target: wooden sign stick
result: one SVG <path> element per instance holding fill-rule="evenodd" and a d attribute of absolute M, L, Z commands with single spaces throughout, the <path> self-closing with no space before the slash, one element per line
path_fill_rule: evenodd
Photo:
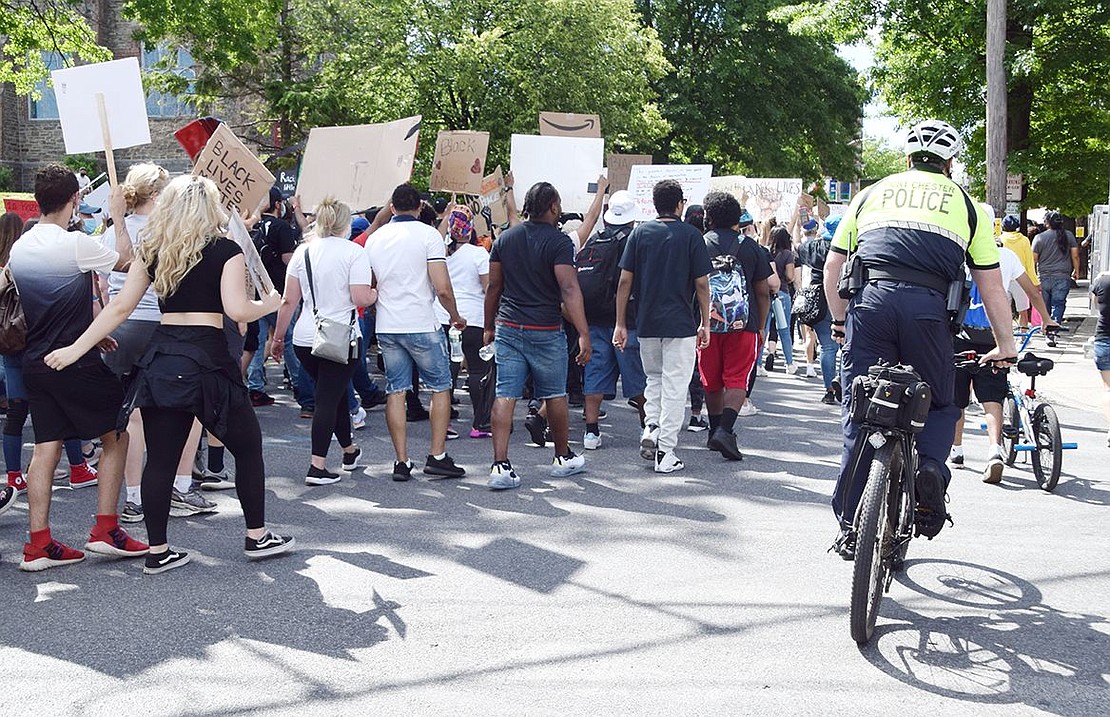
<path fill-rule="evenodd" d="M 117 187 L 117 177 L 113 152 L 110 129 L 108 123 L 104 93 L 96 93 L 96 97 L 99 117 L 102 132 L 104 148 L 107 166 L 107 173 L 110 184 L 113 189 Z"/>

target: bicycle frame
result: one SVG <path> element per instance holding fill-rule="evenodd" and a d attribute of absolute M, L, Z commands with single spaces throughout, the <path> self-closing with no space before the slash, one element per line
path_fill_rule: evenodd
<path fill-rule="evenodd" d="M 899 480 L 899 490 L 896 495 L 900 503 L 898 507 L 899 516 L 896 528 L 896 538 L 890 554 L 882 556 L 884 562 L 891 561 L 887 566 L 884 592 L 889 589 L 898 560 L 897 556 L 904 556 L 905 548 L 913 538 L 914 520 L 914 511 L 916 507 L 916 474 L 919 461 L 914 434 L 894 429 L 880 429 L 866 424 L 861 426 L 860 434 L 856 445 L 860 447 L 859 452 L 855 459 L 857 466 L 862 457 L 864 441 L 876 451 L 892 440 L 900 441 L 902 449 L 902 463 Z M 852 529 L 859 535 L 862 506 L 862 500 L 853 517 Z"/>

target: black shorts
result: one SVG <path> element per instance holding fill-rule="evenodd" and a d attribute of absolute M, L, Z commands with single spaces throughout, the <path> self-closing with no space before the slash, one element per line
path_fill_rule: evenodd
<path fill-rule="evenodd" d="M 964 369 L 955 369 L 954 402 L 962 410 L 970 404 L 970 393 L 973 387 L 977 400 L 981 403 L 1002 403 L 1008 392 L 1007 372 L 1003 371 L 996 372 L 988 367 L 982 367 L 974 374 Z M 954 348 L 956 352 L 961 352 L 973 350 L 980 354 L 993 350 L 993 346 L 985 347 L 958 340 L 954 341 Z"/>
<path fill-rule="evenodd" d="M 256 321 L 247 323 L 247 329 L 244 338 L 243 352 L 254 354 L 259 348 L 259 323 Z"/>
<path fill-rule="evenodd" d="M 95 364 L 69 367 L 59 372 L 52 371 L 48 373 L 28 372 L 24 377 L 36 444 L 71 439 L 89 439 L 99 437 L 115 430 L 124 397 L 122 383 L 99 359 Z"/>

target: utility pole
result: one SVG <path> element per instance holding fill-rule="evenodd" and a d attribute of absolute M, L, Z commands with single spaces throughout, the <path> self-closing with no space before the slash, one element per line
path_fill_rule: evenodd
<path fill-rule="evenodd" d="M 1004 62 L 1006 38 L 1006 0 L 987 0 L 986 33 L 986 69 L 987 91 L 986 126 L 987 203 L 993 207 L 997 216 L 1004 216 L 1006 201 L 1007 156 L 1007 86 Z"/>

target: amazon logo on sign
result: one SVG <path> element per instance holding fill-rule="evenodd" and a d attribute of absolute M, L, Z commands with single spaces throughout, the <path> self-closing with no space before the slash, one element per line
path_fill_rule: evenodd
<path fill-rule="evenodd" d="M 541 136 L 563 136 L 601 138 L 601 133 L 600 119 L 599 115 L 549 112 L 540 112 L 539 117 L 539 132 Z"/>

